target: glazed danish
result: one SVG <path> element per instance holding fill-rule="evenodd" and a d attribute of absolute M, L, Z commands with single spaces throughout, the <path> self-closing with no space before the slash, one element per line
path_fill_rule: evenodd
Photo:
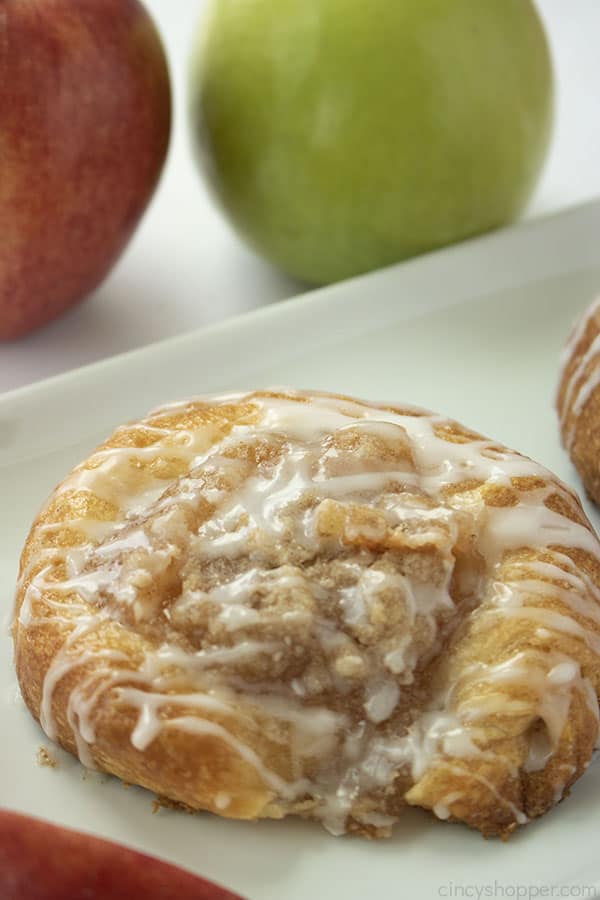
<path fill-rule="evenodd" d="M 557 401 L 562 441 L 581 477 L 588 495 L 600 505 L 600 297 L 578 319 L 566 344 L 562 356 Z"/>
<path fill-rule="evenodd" d="M 600 675 L 600 547 L 574 493 L 541 466 L 441 416 L 410 407 L 378 405 L 331 394 L 272 391 L 201 398 L 168 406 L 118 430 L 55 490 L 32 527 L 22 554 L 14 632 L 18 676 L 26 703 L 45 731 L 87 764 L 192 807 L 242 819 L 298 814 L 320 820 L 331 832 L 385 836 L 407 804 L 431 809 L 439 818 L 460 820 L 488 835 L 506 834 L 556 804 L 588 765 L 597 736 Z"/>

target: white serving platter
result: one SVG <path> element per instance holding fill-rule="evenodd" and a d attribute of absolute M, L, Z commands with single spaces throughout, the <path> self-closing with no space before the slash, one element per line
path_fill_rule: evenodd
<path fill-rule="evenodd" d="M 34 514 L 55 483 L 118 423 L 167 401 L 207 392 L 279 385 L 340 391 L 376 400 L 403 401 L 434 408 L 536 458 L 579 489 L 578 479 L 560 446 L 553 404 L 559 351 L 576 314 L 600 291 L 600 203 L 593 203 L 535 223 L 513 228 L 235 319 L 0 396 L 0 616 L 10 617 L 19 552 Z M 125 789 L 117 779 L 88 772 L 66 754 L 57 750 L 58 767 L 52 770 L 36 764 L 39 745 L 51 746 L 20 701 L 12 664 L 12 646 L 6 627 L 0 638 L 0 805 L 37 815 L 154 853 L 213 879 L 255 900 L 394 898 L 558 896 L 559 885 L 572 896 L 592 897 L 600 886 L 600 857 L 597 851 L 597 825 L 600 815 L 600 765 L 592 765 L 566 802 L 504 844 L 485 840 L 462 826 L 439 823 L 421 811 L 408 811 L 390 840 L 376 843 L 330 836 L 316 824 L 290 820 L 253 824 L 164 810 L 152 815 L 152 794 L 137 788 Z M 600 518 L 588 504 L 588 512 L 597 525 Z"/>

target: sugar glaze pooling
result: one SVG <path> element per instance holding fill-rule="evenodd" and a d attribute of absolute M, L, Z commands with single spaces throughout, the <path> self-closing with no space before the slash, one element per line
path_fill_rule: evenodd
<path fill-rule="evenodd" d="M 273 570 L 256 565 L 207 590 L 184 590 L 166 615 L 188 623 L 204 608 L 218 609 L 214 622 L 224 640 L 196 650 L 169 641 L 148 652 L 135 667 L 115 651 L 106 650 L 69 698 L 67 715 L 82 763 L 92 767 L 96 704 L 107 691 L 118 691 L 119 701 L 138 710 L 131 741 L 142 753 L 163 730 L 216 735 L 252 766 L 278 802 L 315 801 L 312 811 L 334 835 L 345 832 L 349 816 L 384 833 L 396 817 L 360 807 L 363 796 L 389 787 L 401 771 L 417 782 L 446 754 L 459 766 L 489 751 L 480 750 L 481 722 L 506 702 L 505 685 L 526 679 L 537 697 L 537 715 L 546 724 L 547 742 L 531 747 L 525 766 L 531 772 L 545 767 L 563 730 L 574 692 L 582 695 L 598 721 L 596 694 L 577 661 L 557 650 L 519 651 L 497 665 L 476 665 L 430 696 L 425 711 L 395 732 L 394 717 L 424 658 L 434 658 L 444 637 L 442 624 L 456 613 L 451 587 L 457 542 L 470 522 L 488 573 L 500 566 L 506 553 L 531 544 L 548 549 L 543 560 L 515 562 L 509 581 L 477 583 L 472 591 L 487 594 L 487 617 L 521 618 L 535 623 L 538 633 L 570 635 L 599 656 L 600 591 L 565 551 L 578 549 L 598 558 L 599 544 L 588 528 L 543 505 L 557 490 L 567 506 L 576 507 L 569 489 L 546 483 L 548 471 L 528 459 L 473 435 L 460 444 L 444 439 L 445 418 L 407 407 L 398 411 L 332 396 L 290 392 L 285 398 L 241 393 L 163 406 L 138 424 L 147 436 L 147 446 L 100 449 L 60 485 L 61 495 L 90 492 L 120 513 L 116 521 L 80 516 L 45 528 L 70 528 L 84 536 L 77 545 L 46 548 L 47 565 L 32 575 L 25 567 L 19 582 L 27 587 L 17 622 L 22 629 L 40 625 L 40 598 L 52 591 L 52 615 L 73 626 L 68 639 L 46 673 L 39 721 L 50 738 L 56 735 L 52 704 L 55 688 L 68 672 L 91 661 L 84 639 L 113 619 L 145 627 L 161 612 L 149 585 L 163 583 L 181 553 L 206 565 L 221 558 L 234 562 L 259 538 L 268 548 L 289 540 L 308 558 L 341 537 L 345 547 L 364 539 L 376 547 L 396 539 L 403 550 L 434 547 L 439 570 L 437 583 L 427 585 L 408 575 L 370 567 L 341 573 L 350 586 L 339 588 L 337 620 L 318 616 L 309 595 L 306 606 L 284 612 L 290 631 L 265 640 L 247 636 L 244 629 L 259 628 L 266 614 L 251 601 L 265 585 L 316 596 L 323 587 L 306 581 L 301 567 L 286 563 Z M 343 710 L 313 702 L 319 692 L 306 675 L 266 686 L 232 673 L 257 660 L 282 658 L 297 651 L 291 635 L 309 627 L 343 696 L 349 685 L 361 685 L 363 714 L 359 722 Z M 248 707 L 284 721 L 295 758 L 337 759 L 335 772 L 327 765 L 311 779 L 283 780 L 248 745 L 203 715 L 212 710 L 236 718 Z M 349 430 L 406 450 L 384 465 L 336 472 L 336 450 L 327 442 L 332 434 L 343 438 Z M 395 642 L 366 647 L 351 639 L 354 630 L 367 625 L 374 606 L 390 590 L 402 600 L 406 626 Z M 197 404 L 222 405 L 247 402 L 251 419 L 221 436 L 209 425 L 172 430 L 169 418 Z M 453 494 L 452 487 L 469 480 L 509 491 L 517 479 L 545 479 L 510 506 L 485 505 L 471 490 Z M 273 466 L 248 477 L 234 451 L 248 441 L 285 449 Z M 356 524 L 344 519 L 346 506 L 366 505 L 377 494 L 377 511 Z M 438 818 L 448 818 L 461 794 L 454 792 L 433 807 Z M 202 502 L 211 512 L 191 533 L 186 516 Z M 483 688 L 457 705 L 453 698 L 465 681 Z M 540 596 L 555 597 L 568 612 L 561 614 L 535 604 Z M 523 811 L 498 794 L 518 824 L 527 820 Z M 415 623 L 428 635 L 425 648 L 415 646 Z M 214 803 L 225 814 L 232 798 L 222 791 Z M 63 563 L 68 577 L 57 580 L 52 572 Z M 178 694 L 181 672 L 191 689 Z"/>

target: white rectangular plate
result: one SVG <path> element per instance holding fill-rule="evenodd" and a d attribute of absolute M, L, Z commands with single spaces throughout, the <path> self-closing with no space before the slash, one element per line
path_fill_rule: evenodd
<path fill-rule="evenodd" d="M 0 584 L 3 608 L 9 616 L 20 548 L 37 509 L 57 481 L 117 424 L 166 401 L 206 392 L 278 385 L 335 390 L 371 399 L 408 402 L 433 408 L 536 458 L 579 489 L 578 481 L 559 443 L 553 403 L 559 350 L 574 318 L 600 288 L 600 202 L 537 223 L 508 230 L 154 346 L 0 397 Z M 528 896 L 526 890 L 561 884 L 573 890 L 570 896 L 592 897 L 591 885 L 600 885 L 597 826 L 600 803 L 600 765 L 593 765 L 565 803 L 512 838 L 508 845 L 483 839 L 463 826 L 438 823 L 421 811 L 408 811 L 390 840 L 376 843 L 330 836 L 316 824 L 291 820 L 253 824 L 232 822 L 206 814 L 195 816 L 164 810 L 152 816 L 152 795 L 139 788 L 125 789 L 118 780 L 87 771 L 65 754 L 57 751 L 58 767 L 53 770 L 36 765 L 36 749 L 47 741 L 20 701 L 13 670 L 11 641 L 5 632 L 0 639 L 0 804 L 117 840 L 166 858 L 221 882 L 254 900 L 301 900 L 313 896 L 335 900 L 374 897 Z"/>

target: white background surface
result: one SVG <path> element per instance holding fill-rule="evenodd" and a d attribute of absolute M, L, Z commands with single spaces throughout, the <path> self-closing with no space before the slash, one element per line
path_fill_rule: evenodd
<path fill-rule="evenodd" d="M 195 170 L 189 148 L 185 105 L 187 65 L 191 40 L 206 0 L 146 0 L 163 34 L 170 61 L 175 97 L 175 120 L 171 149 L 164 177 L 149 211 L 126 253 L 102 287 L 83 304 L 43 330 L 17 342 L 0 344 L 0 393 L 65 370 L 173 335 L 299 292 L 300 287 L 269 267 L 243 246 L 213 206 Z M 557 78 L 557 106 L 554 142 L 544 173 L 527 215 L 531 219 L 600 195 L 600 0 L 537 0 L 551 41 Z"/>

